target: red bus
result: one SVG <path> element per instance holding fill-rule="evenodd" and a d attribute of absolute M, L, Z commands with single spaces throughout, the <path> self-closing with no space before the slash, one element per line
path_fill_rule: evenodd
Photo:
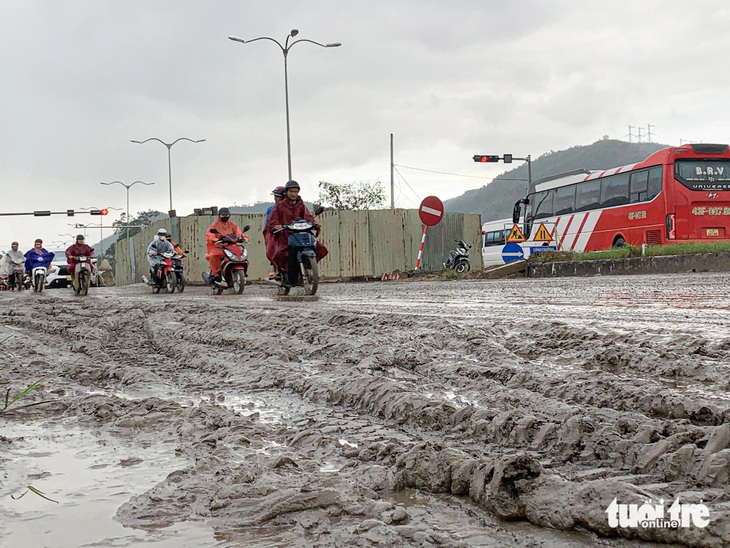
<path fill-rule="evenodd" d="M 517 224 L 525 205 L 524 232 L 526 239 L 522 246 L 535 250 L 539 246 L 554 246 L 558 249 L 581 252 L 607 249 L 613 246 L 632 245 L 663 245 L 676 242 L 730 240 L 730 148 L 724 144 L 688 144 L 659 150 L 640 163 L 600 171 L 578 170 L 537 180 L 531 183 L 527 196 L 515 204 L 513 220 Z"/>

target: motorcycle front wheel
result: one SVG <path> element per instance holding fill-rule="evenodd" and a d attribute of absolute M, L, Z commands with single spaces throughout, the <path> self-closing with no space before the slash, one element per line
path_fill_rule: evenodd
<path fill-rule="evenodd" d="M 34 279 L 34 291 L 37 292 L 42 292 L 45 284 L 45 280 L 43 275 L 41 273 L 37 273 Z"/>
<path fill-rule="evenodd" d="M 174 272 L 170 271 L 165 277 L 165 291 L 168 293 L 174 293 L 176 286 L 176 278 Z"/>
<path fill-rule="evenodd" d="M 309 257 L 302 257 L 303 279 L 304 293 L 307 295 L 315 295 L 317 291 L 319 278 L 318 271 L 318 265 L 315 258 Z"/>
<path fill-rule="evenodd" d="M 233 288 L 236 294 L 241 294 L 244 292 L 246 280 L 244 271 L 243 269 L 239 269 L 234 271 L 232 276 L 233 280 Z"/>
<path fill-rule="evenodd" d="M 462 273 L 470 271 L 470 263 L 467 261 L 460 261 L 455 265 L 454 270 L 458 273 Z"/>
<path fill-rule="evenodd" d="M 186 284 L 186 280 L 182 272 L 176 272 L 176 288 L 178 292 L 182 293 L 184 290 Z"/>

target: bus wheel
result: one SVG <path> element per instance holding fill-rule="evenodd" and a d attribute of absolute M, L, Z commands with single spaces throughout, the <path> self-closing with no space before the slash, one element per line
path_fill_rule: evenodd
<path fill-rule="evenodd" d="M 614 247 L 622 247 L 626 245 L 626 244 L 625 240 L 621 237 L 619 237 L 614 241 L 613 246 Z"/>

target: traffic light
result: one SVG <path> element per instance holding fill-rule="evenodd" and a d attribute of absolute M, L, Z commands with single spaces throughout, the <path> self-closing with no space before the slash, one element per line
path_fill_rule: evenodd
<path fill-rule="evenodd" d="M 479 162 L 483 163 L 492 162 L 497 162 L 501 159 L 498 155 L 474 155 L 473 158 L 474 162 Z"/>
<path fill-rule="evenodd" d="M 108 213 L 108 209 L 104 208 L 106 209 L 99 209 L 101 210 L 93 209 L 90 212 L 91 215 L 107 215 Z"/>
<path fill-rule="evenodd" d="M 504 153 L 503 158 L 504 163 L 512 163 L 513 157 L 513 155 L 511 154 L 505 154 Z"/>

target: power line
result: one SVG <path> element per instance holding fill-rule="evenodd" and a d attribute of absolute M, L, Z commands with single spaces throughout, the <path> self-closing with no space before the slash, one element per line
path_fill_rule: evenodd
<path fill-rule="evenodd" d="M 527 178 L 506 178 L 498 176 L 494 177 L 483 176 L 467 175 L 455 173 L 438 171 L 421 168 L 419 168 L 397 164 L 392 164 L 395 166 L 401 167 L 403 168 L 422 171 L 440 174 L 443 174 L 456 176 L 470 178 L 477 178 L 495 180 L 499 177 L 499 180 L 512 181 L 527 181 Z"/>
<path fill-rule="evenodd" d="M 490 179 L 494 177 L 483 176 L 467 175 L 455 173 L 439 171 L 402 165 L 398 164 L 392 164 L 395 166 L 401 167 L 403 168 L 434 173 L 440 174 L 444 174 L 462 177 L 471 178 L 475 178 Z"/>
<path fill-rule="evenodd" d="M 403 181 L 413 193 L 416 197 L 417 199 L 422 200 L 419 196 L 415 191 L 409 184 L 397 168 L 394 167 L 394 170 Z M 408 197 L 404 196 L 408 201 L 412 203 Z M 393 164 L 394 166 L 397 164 Z"/>

